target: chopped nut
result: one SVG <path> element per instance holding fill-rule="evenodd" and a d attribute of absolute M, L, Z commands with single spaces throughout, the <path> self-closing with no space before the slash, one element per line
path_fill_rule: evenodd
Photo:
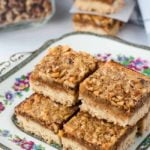
<path fill-rule="evenodd" d="M 51 73 L 51 77 L 56 78 L 58 78 L 60 74 L 59 72 L 53 72 L 55 73 Z"/>
<path fill-rule="evenodd" d="M 122 106 L 124 105 L 124 102 L 122 101 L 120 101 L 116 103 L 119 105 Z"/>

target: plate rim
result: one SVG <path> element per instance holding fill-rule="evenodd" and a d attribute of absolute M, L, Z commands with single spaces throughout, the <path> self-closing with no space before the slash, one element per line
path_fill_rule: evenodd
<path fill-rule="evenodd" d="M 8 61 L 0 62 L 0 66 L 6 63 L 9 63 L 9 65 L 5 67 L 3 67 L 0 69 L 0 73 L 1 72 L 11 65 L 11 57 L 17 55 L 15 54 L 19 54 L 23 55 L 23 53 L 30 53 L 30 56 L 29 56 L 14 67 L 0 77 L 0 83 L 1 83 L 8 78 L 13 74 L 17 72 L 21 67 L 23 67 L 31 61 L 42 52 L 49 46 L 62 39 L 68 37 L 72 35 L 80 35 L 78 34 L 85 35 L 90 35 L 103 38 L 113 40 L 111 41 L 116 41 L 120 43 L 124 44 L 138 48 L 141 48 L 142 49 L 150 52 L 150 46 L 140 45 L 142 44 L 136 44 L 125 40 L 115 36 L 105 35 L 101 35 L 93 33 L 87 32 L 71 32 L 67 33 L 57 38 L 52 39 L 48 40 L 38 48 L 30 52 L 22 52 L 14 54 L 10 57 Z"/>

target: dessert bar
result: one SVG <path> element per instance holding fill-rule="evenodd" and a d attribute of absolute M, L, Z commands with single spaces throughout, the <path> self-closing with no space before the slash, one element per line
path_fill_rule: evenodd
<path fill-rule="evenodd" d="M 64 125 L 64 128 L 62 132 L 61 132 L 63 148 L 65 150 L 127 150 L 128 147 L 134 142 L 137 130 L 136 127 L 122 127 L 118 125 L 114 125 L 113 123 L 109 123 L 104 120 L 100 120 L 94 117 L 91 117 L 88 113 L 82 112 L 80 112 Z"/>
<path fill-rule="evenodd" d="M 51 98 L 51 100 L 55 101 L 68 106 L 71 106 L 78 102 L 78 90 L 80 82 L 82 82 L 88 75 L 92 73 L 96 70 L 97 60 L 92 56 L 84 52 L 77 52 L 71 49 L 70 47 L 66 46 L 56 46 L 58 47 L 51 48 L 48 53 L 42 60 L 35 68 L 31 74 L 30 79 L 30 83 L 31 87 L 35 92 L 40 93 Z"/>
<path fill-rule="evenodd" d="M 148 113 L 150 106 L 150 78 L 132 70 L 131 70 L 120 64 L 110 61 L 100 66 L 98 70 L 81 83 L 80 88 L 80 94 L 79 96 L 82 101 L 81 110 L 89 112 L 92 116 L 95 116 L 100 119 L 102 118 L 105 119 L 110 122 L 116 123 L 122 126 L 130 125 L 132 126 L 134 125 L 142 118 Z"/>
<path fill-rule="evenodd" d="M 26 132 L 32 134 L 36 135 L 36 136 L 44 141 L 49 144 L 54 143 L 61 144 L 60 139 L 61 138 L 57 135 L 60 129 L 62 129 L 64 123 L 68 121 L 68 119 L 74 115 L 77 111 L 78 110 L 78 106 L 68 107 L 66 107 L 60 104 L 58 104 L 50 100 L 49 98 L 39 94 L 33 94 L 28 98 L 17 106 L 16 105 L 15 112 L 15 119 L 16 117 L 17 126 Z"/>

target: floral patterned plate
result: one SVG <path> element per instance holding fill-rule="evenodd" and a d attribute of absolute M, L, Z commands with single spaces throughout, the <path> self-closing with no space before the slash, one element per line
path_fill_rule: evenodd
<path fill-rule="evenodd" d="M 70 33 L 65 35 L 60 38 L 52 40 L 47 41 L 44 45 L 37 50 L 33 52 L 29 53 L 22 53 L 16 54 L 11 57 L 9 61 L 4 62 L 0 64 L 0 147 L 3 149 L 10 149 L 17 150 L 21 149 L 26 150 L 46 150 L 46 149 L 50 150 L 59 148 L 59 146 L 54 144 L 50 145 L 46 144 L 39 140 L 23 132 L 16 127 L 13 122 L 11 118 L 13 114 L 15 105 L 16 106 L 27 97 L 31 95 L 32 92 L 30 88 L 29 81 L 30 72 L 31 72 L 33 68 L 46 53 L 47 49 L 54 46 L 59 45 L 68 45 L 77 50 L 84 50 L 94 55 L 99 59 L 104 60 L 108 60 L 112 59 L 126 66 L 127 67 L 140 72 L 145 75 L 150 76 L 150 48 L 148 47 L 135 45 L 124 41 L 117 38 L 105 36 L 100 36 L 95 34 L 85 33 Z M 137 149 L 138 150 L 145 150 L 149 148 L 150 144 L 150 132 L 148 132 L 142 137 L 137 138 L 135 144 L 132 145 L 131 150 Z"/>

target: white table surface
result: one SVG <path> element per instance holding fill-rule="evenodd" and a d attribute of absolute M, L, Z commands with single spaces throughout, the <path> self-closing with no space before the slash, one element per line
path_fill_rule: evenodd
<path fill-rule="evenodd" d="M 56 2 L 56 12 L 49 24 L 36 28 L 32 28 L 16 30 L 9 32 L 0 32 L 0 62 L 7 60 L 13 54 L 19 52 L 32 51 L 38 48 L 46 41 L 60 36 L 66 33 L 74 31 L 73 30 L 73 28 L 71 18 L 71 14 L 69 14 L 69 10 L 72 4 L 73 0 L 55 0 Z M 121 38 L 131 42 L 140 44 L 144 45 L 148 45 L 148 44 L 144 28 L 139 27 L 131 24 L 126 24 L 117 36 L 121 37 Z"/>

